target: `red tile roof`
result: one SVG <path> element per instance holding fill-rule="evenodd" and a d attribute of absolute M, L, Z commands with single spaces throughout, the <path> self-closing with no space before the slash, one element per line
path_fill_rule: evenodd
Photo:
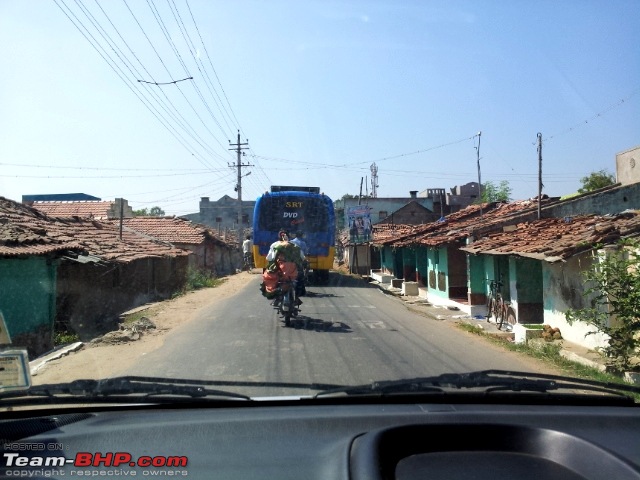
<path fill-rule="evenodd" d="M 514 255 L 553 262 L 565 260 L 573 255 L 593 249 L 596 244 L 612 244 L 622 238 L 640 237 L 640 212 L 634 211 L 629 211 L 616 215 L 599 216 L 595 215 L 584 215 L 562 219 L 558 218 L 550 218 L 521 223 L 517 225 L 513 231 L 493 233 L 461 249 L 466 252 L 499 255 Z"/>
<path fill-rule="evenodd" d="M 48 236 L 46 226 L 50 220 L 46 215 L 35 209 L 13 201 L 0 197 L 0 256 L 44 255 L 60 251 L 82 251 L 82 247 L 71 238 L 66 242 L 61 242 Z"/>
<path fill-rule="evenodd" d="M 179 245 L 200 245 L 207 239 L 213 240 L 214 243 L 223 246 L 234 248 L 235 238 L 235 234 L 233 237 L 227 236 L 226 241 L 222 239 L 219 234 L 208 226 L 194 223 L 186 219 L 172 216 L 170 217 L 139 217 L 127 218 L 123 220 L 123 225 L 127 228 L 148 235 L 157 239 Z M 119 220 L 112 220 L 114 224 L 119 225 Z"/>
<path fill-rule="evenodd" d="M 133 218 L 124 219 L 124 224 L 127 228 L 147 234 L 157 239 L 173 243 L 192 244 L 198 245 L 203 243 L 207 234 L 207 228 L 191 223 L 190 221 L 174 217 L 135 217 Z M 119 224 L 115 220 L 114 224 Z"/>
<path fill-rule="evenodd" d="M 395 247 L 410 246 L 436 246 L 451 243 L 479 233 L 494 230 L 523 219 L 523 215 L 529 215 L 533 219 L 537 209 L 537 203 L 531 199 L 509 203 L 494 202 L 482 204 L 482 216 L 480 215 L 481 205 L 471 205 L 457 212 L 446 216 L 444 221 L 439 220 L 428 224 L 414 227 L 404 226 L 404 230 L 393 232 L 385 231 L 382 226 L 374 225 L 373 232 L 373 244 L 387 245 Z"/>
<path fill-rule="evenodd" d="M 38 210 L 4 198 L 0 196 L 0 256 L 11 256 L 43 255 L 55 252 L 83 253 L 95 256 L 104 260 L 126 263 L 139 258 L 160 257 L 174 257 L 187 255 L 190 253 L 169 244 L 129 230 L 124 231 L 120 239 L 118 226 L 112 223 L 84 218 L 54 218 L 46 215 Z"/>
<path fill-rule="evenodd" d="M 51 217 L 88 217 L 98 219 L 108 219 L 108 212 L 111 208 L 114 202 L 110 201 L 71 201 L 67 202 L 63 201 L 38 201 L 33 203 L 33 207 Z"/>

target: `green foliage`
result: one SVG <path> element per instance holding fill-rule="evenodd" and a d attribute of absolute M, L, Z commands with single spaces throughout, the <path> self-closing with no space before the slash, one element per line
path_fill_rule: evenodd
<path fill-rule="evenodd" d="M 164 216 L 165 214 L 164 210 L 157 206 L 155 206 L 150 209 L 145 208 L 133 211 L 133 215 L 137 217 L 138 216 Z"/>
<path fill-rule="evenodd" d="M 494 182 L 490 181 L 485 182 L 482 186 L 482 193 L 481 197 L 483 202 L 509 202 L 511 199 L 512 190 L 510 186 L 508 181 L 504 180 L 497 185 Z"/>
<path fill-rule="evenodd" d="M 464 322 L 460 322 L 458 325 L 459 328 L 473 334 L 478 335 L 483 335 L 484 333 L 484 329 L 480 326 Z"/>
<path fill-rule="evenodd" d="M 640 353 L 640 290 L 640 240 L 621 240 L 618 245 L 621 248 L 599 255 L 600 261 L 594 263 L 593 267 L 585 271 L 583 275 L 587 288 L 584 295 L 591 305 L 587 308 L 567 310 L 566 320 L 571 324 L 576 321 L 584 322 L 593 328 L 587 334 L 604 333 L 608 338 L 607 346 L 602 349 L 611 370 L 620 373 L 638 368 L 634 363 Z"/>
<path fill-rule="evenodd" d="M 164 216 L 165 214 L 164 210 L 157 206 L 155 206 L 150 209 L 149 214 L 152 216 Z"/>
<path fill-rule="evenodd" d="M 185 294 L 190 291 L 199 290 L 199 289 L 216 287 L 217 286 L 224 282 L 224 280 L 217 277 L 210 271 L 190 267 L 187 271 L 186 281 L 184 287 L 180 290 L 173 293 L 171 298 L 177 298 Z"/>
<path fill-rule="evenodd" d="M 614 175 L 603 169 L 596 172 L 592 172 L 590 175 L 586 176 L 581 179 L 582 187 L 577 191 L 580 193 L 585 193 L 609 186 L 614 185 L 616 181 L 616 179 Z"/>
<path fill-rule="evenodd" d="M 627 384 L 620 376 L 616 376 L 582 364 L 571 360 L 561 354 L 562 346 L 561 342 L 541 343 L 533 343 L 529 344 L 523 343 L 518 344 L 506 339 L 502 337 L 496 337 L 487 333 L 480 327 L 463 322 L 460 322 L 456 324 L 465 331 L 482 336 L 492 342 L 508 350 L 538 359 L 560 370 L 567 375 L 604 382 Z M 628 394 L 636 400 L 636 403 L 640 403 L 640 395 L 636 394 Z"/>
<path fill-rule="evenodd" d="M 56 346 L 69 344 L 74 343 L 79 341 L 79 337 L 76 333 L 65 331 L 54 332 L 54 345 Z"/>
<path fill-rule="evenodd" d="M 214 274 L 209 271 L 193 268 L 189 268 L 187 272 L 187 280 L 185 288 L 187 291 L 196 290 L 203 288 L 213 287 L 217 286 L 221 282 Z"/>

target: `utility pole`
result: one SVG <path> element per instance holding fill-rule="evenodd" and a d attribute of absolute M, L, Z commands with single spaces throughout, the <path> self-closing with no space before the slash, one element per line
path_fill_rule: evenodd
<path fill-rule="evenodd" d="M 480 148 L 481 132 L 480 130 L 477 134 L 478 140 L 478 144 L 476 148 L 475 146 L 477 153 L 477 163 L 478 177 L 478 181 L 480 208 L 480 217 L 482 218 L 483 213 L 482 210 L 482 189 L 481 180 L 480 157 L 480 153 L 479 155 Z"/>
<path fill-rule="evenodd" d="M 248 143 L 248 138 L 246 143 L 241 143 L 239 130 L 238 129 L 237 139 L 237 143 L 233 144 L 229 141 L 230 146 L 235 147 L 228 150 L 236 150 L 237 154 L 237 161 L 236 165 L 237 171 L 237 184 L 235 188 L 238 194 L 238 240 L 240 247 L 242 244 L 242 236 L 243 232 L 242 221 L 243 214 L 242 209 L 242 167 L 248 167 L 252 165 L 248 164 L 242 164 L 241 159 L 243 154 L 242 150 L 247 149 Z"/>
<path fill-rule="evenodd" d="M 538 146 L 538 164 L 539 168 L 538 177 L 538 201 L 537 218 L 540 219 L 541 217 L 541 204 L 542 186 L 543 188 L 542 179 L 542 134 L 537 132 Z"/>
<path fill-rule="evenodd" d="M 123 221 L 124 215 L 123 198 L 120 198 L 116 200 L 119 201 L 119 239 L 122 240 L 123 236 Z"/>

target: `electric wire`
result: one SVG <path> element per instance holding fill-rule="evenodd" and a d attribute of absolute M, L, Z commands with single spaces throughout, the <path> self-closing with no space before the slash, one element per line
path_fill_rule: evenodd
<path fill-rule="evenodd" d="M 123 0 L 129 11 L 133 17 L 141 31 L 163 67 L 169 76 L 172 74 L 145 30 L 132 10 L 126 0 Z M 212 136 L 221 147 L 223 145 L 208 128 L 198 113 L 193 105 L 188 99 L 178 84 L 175 84 L 175 86 L 182 96 L 185 101 L 191 108 L 204 127 Z M 203 148 L 207 149 L 207 147 L 198 141 L 198 142 Z M 161 26 L 162 24 L 156 17 L 156 19 Z M 153 8 L 151 8 L 152 12 L 153 14 Z M 167 34 L 163 31 L 165 35 Z"/>
<path fill-rule="evenodd" d="M 180 30 L 182 36 L 194 62 L 202 78 L 205 79 L 204 71 L 202 69 L 194 51 L 196 48 L 183 21 L 179 11 L 173 0 L 167 0 L 169 7 Z M 205 107 L 214 121 L 218 126 L 223 134 L 228 138 L 231 131 L 233 130 L 226 121 L 226 118 L 222 115 L 222 119 L 227 125 L 227 130 L 224 129 L 214 114 L 204 96 L 195 82 L 194 85 Z M 213 100 L 217 104 L 215 97 L 212 95 Z M 208 87 L 206 80 L 203 83 Z M 208 93 L 211 93 L 210 88 Z"/>
<path fill-rule="evenodd" d="M 204 165 L 210 167 L 210 164 L 199 155 L 194 152 L 192 148 L 188 146 L 186 140 L 144 95 L 137 90 L 140 86 L 128 79 L 126 74 L 118 64 L 109 54 L 86 26 L 63 0 L 54 0 L 54 2 L 93 48 L 96 50 L 101 57 L 124 83 L 155 117 L 172 135 L 185 148 Z M 82 3 L 76 0 L 76 4 L 113 51 L 131 73 L 131 62 L 124 60 L 126 57 L 121 50 L 116 51 L 117 47 L 110 37 L 103 28 L 98 27 L 99 23 Z M 65 8 L 63 8 L 59 2 L 63 4 Z"/>

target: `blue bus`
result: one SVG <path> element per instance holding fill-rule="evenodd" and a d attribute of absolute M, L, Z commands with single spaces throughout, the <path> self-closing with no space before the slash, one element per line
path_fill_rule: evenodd
<path fill-rule="evenodd" d="M 266 258 L 270 245 L 278 239 L 278 231 L 283 228 L 291 232 L 302 232 L 308 249 L 307 258 L 314 276 L 317 280 L 324 281 L 328 280 L 329 271 L 333 266 L 335 251 L 335 216 L 333 202 L 329 197 L 320 192 L 319 187 L 272 186 L 271 191 L 264 194 L 256 200 L 253 219 L 253 254 L 256 267 L 265 268 L 267 264 Z"/>

